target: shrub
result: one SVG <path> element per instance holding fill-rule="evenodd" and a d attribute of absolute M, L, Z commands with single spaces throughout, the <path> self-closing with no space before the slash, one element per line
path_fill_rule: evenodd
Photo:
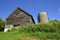
<path fill-rule="evenodd" d="M 22 32 L 49 32 L 53 33 L 59 31 L 60 29 L 60 24 L 59 26 L 60 23 L 58 22 L 56 22 L 52 21 L 54 22 L 42 23 L 31 25 L 23 26 L 19 28 L 19 31 Z"/>
<path fill-rule="evenodd" d="M 14 28 L 13 28 L 9 30 L 7 31 L 9 32 L 18 30 Z"/>

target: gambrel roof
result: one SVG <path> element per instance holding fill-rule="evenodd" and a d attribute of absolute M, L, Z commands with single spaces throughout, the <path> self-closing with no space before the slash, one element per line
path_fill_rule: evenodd
<path fill-rule="evenodd" d="M 35 23 L 35 22 L 31 14 L 28 13 L 22 9 L 18 7 L 17 6 L 16 10 L 7 17 L 6 20 L 17 10 L 19 10 L 23 12 L 29 16 L 31 16 L 33 22 Z"/>

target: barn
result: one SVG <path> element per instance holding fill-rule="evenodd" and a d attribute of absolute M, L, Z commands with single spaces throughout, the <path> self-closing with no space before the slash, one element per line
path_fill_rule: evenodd
<path fill-rule="evenodd" d="M 6 19 L 6 24 L 5 28 L 10 28 L 12 24 L 13 27 L 23 26 L 24 25 L 35 24 L 35 22 L 31 14 L 30 14 L 18 7 L 13 11 L 14 12 L 10 14 Z"/>
<path fill-rule="evenodd" d="M 35 23 L 33 18 L 32 15 L 31 15 L 25 11 L 20 8 L 18 8 L 10 15 L 9 16 L 6 20 L 6 25 L 10 25 L 10 24 L 14 26 L 20 26 L 24 25 L 33 24 Z"/>

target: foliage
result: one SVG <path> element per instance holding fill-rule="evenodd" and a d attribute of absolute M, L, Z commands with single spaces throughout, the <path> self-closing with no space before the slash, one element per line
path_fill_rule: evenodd
<path fill-rule="evenodd" d="M 52 33 L 48 32 L 50 33 L 42 32 L 35 32 L 33 33 L 34 32 L 30 33 L 30 35 L 35 36 L 41 39 L 59 39 L 60 38 L 60 34 L 58 33 Z"/>
<path fill-rule="evenodd" d="M 3 31 L 4 29 L 5 23 L 6 22 L 1 19 L 3 18 L 0 18 L 0 31 Z"/>
<path fill-rule="evenodd" d="M 27 33 L 32 32 L 52 32 L 50 33 L 58 32 L 60 29 L 60 22 L 58 21 L 52 21 L 51 23 L 51 21 L 47 23 L 42 23 L 31 25 L 23 26 L 19 28 L 19 31 L 22 32 L 29 32 Z"/>
<path fill-rule="evenodd" d="M 18 30 L 15 28 L 13 28 L 9 30 L 7 31 L 9 32 Z"/>
<path fill-rule="evenodd" d="M 38 38 L 40 40 L 50 40 L 48 39 L 53 40 L 60 40 L 60 21 L 54 20 L 52 21 L 47 22 L 49 23 L 42 23 L 29 25 L 25 26 L 21 26 L 18 30 L 15 30 L 13 27 L 12 30 L 9 32 L 5 32 L 7 33 L 1 32 L 0 35 L 0 40 L 23 40 L 27 35 L 27 37 L 31 37 Z"/>
<path fill-rule="evenodd" d="M 17 40 L 24 39 L 26 37 L 32 37 L 45 40 L 46 39 L 52 39 L 59 40 L 60 38 L 60 34 L 58 33 L 52 33 L 48 32 L 50 33 L 42 32 L 29 32 L 31 33 L 24 32 L 20 33 L 19 31 L 12 31 L 8 32 L 5 32 L 7 33 L 1 32 L 0 35 L 0 40 Z"/>

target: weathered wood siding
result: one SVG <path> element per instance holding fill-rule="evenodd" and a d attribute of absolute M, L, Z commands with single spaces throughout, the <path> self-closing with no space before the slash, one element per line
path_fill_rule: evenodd
<path fill-rule="evenodd" d="M 23 25 L 32 24 L 34 23 L 30 15 L 28 15 L 24 12 L 20 11 L 22 10 L 16 9 L 6 20 L 6 25 L 12 24 L 13 25 L 21 25 L 19 26 Z"/>

